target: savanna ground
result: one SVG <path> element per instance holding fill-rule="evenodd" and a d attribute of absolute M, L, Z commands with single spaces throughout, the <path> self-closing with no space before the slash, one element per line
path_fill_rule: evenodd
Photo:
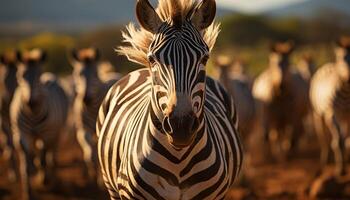
<path fill-rule="evenodd" d="M 255 161 L 245 171 L 245 176 L 239 180 L 240 184 L 233 187 L 231 191 L 227 194 L 227 199 L 311 199 L 307 196 L 311 184 L 315 178 L 319 173 L 318 148 L 316 140 L 313 136 L 303 138 L 299 146 L 299 150 L 293 158 L 285 162 L 280 162 L 268 161 L 260 154 L 266 149 L 259 145 L 252 145 L 255 147 L 250 149 L 250 157 L 246 156 L 246 161 L 251 160 Z M 100 190 L 96 187 L 87 185 L 82 173 L 81 168 L 83 164 L 80 150 L 73 136 L 65 135 L 60 142 L 58 182 L 54 189 L 37 188 L 35 193 L 38 200 L 77 200 L 108 199 L 108 195 L 105 191 Z M 2 161 L 0 171 L 0 199 L 9 200 L 15 200 L 19 199 L 18 188 L 17 184 L 12 184 L 7 181 L 7 173 Z M 327 171 L 332 171 L 332 167 L 328 167 Z M 257 141 L 259 137 L 254 137 L 253 140 Z"/>

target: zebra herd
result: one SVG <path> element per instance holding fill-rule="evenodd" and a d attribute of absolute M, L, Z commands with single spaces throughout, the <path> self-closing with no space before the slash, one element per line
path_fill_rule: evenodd
<path fill-rule="evenodd" d="M 8 52 L 1 56 L 1 137 L 1 151 L 3 159 L 8 163 L 9 177 L 11 181 L 19 180 L 23 199 L 29 199 L 33 196 L 29 178 L 35 172 L 40 183 L 47 186 L 55 183 L 57 167 L 57 152 L 58 142 L 66 129 L 68 112 L 74 113 L 74 124 L 77 140 L 82 150 L 84 159 L 86 165 L 84 169 L 85 175 L 91 181 L 95 181 L 97 176 L 97 156 L 95 126 L 99 107 L 110 86 L 119 79 L 119 75 L 115 73 L 100 73 L 100 63 L 97 49 L 87 48 L 89 49 L 74 50 L 70 59 L 73 67 L 74 95 L 72 103 L 68 94 L 61 85 L 61 81 L 54 75 L 43 71 L 43 67 L 46 57 L 46 53 L 39 49 L 20 52 Z"/>
<path fill-rule="evenodd" d="M 57 150 L 58 142 L 68 123 L 67 119 L 71 112 L 77 140 L 82 151 L 85 164 L 83 171 L 90 183 L 102 178 L 112 199 L 223 199 L 240 172 L 244 153 L 242 145 L 254 131 L 260 130 L 267 148 L 274 157 L 288 156 L 295 151 L 302 135 L 307 132 L 305 121 L 312 121 L 321 147 L 321 161 L 323 165 L 327 164 L 330 146 L 334 153 L 337 175 L 345 174 L 346 158 L 346 137 L 350 130 L 350 38 L 341 36 L 335 49 L 336 61 L 316 69 L 308 55 L 294 68 L 289 59 L 295 45 L 291 42 L 282 42 L 272 45 L 269 58 L 269 66 L 254 80 L 248 77 L 241 62 L 232 63 L 229 57 L 221 56 L 214 62 L 220 72 L 220 83 L 206 75 L 206 65 L 220 30 L 220 25 L 215 22 L 216 6 L 215 0 L 159 0 L 158 8 L 154 9 L 148 0 L 138 0 L 136 4 L 136 15 L 141 27 L 130 24 L 123 36 L 127 45 L 119 47 L 117 51 L 132 61 L 145 67 L 120 77 L 118 73 L 101 71 L 102 66 L 98 49 L 91 48 L 73 50 L 69 59 L 73 68 L 72 79 L 73 91 L 69 92 L 64 88 L 61 80 L 51 73 L 42 72 L 47 53 L 37 48 L 29 51 L 4 53 L 0 58 L 0 127 L 0 154 L 8 165 L 10 181 L 19 180 L 22 199 L 33 199 L 33 193 L 29 178 L 35 172 L 43 184 L 50 185 L 55 183 L 57 168 Z M 331 143 L 326 140 L 330 135 Z"/>

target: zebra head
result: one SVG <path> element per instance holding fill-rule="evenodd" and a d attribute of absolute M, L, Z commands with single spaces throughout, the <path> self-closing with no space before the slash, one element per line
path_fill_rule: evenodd
<path fill-rule="evenodd" d="M 87 104 L 91 103 L 99 89 L 99 85 L 101 84 L 100 80 L 98 76 L 98 67 L 100 55 L 98 50 L 94 48 L 85 48 L 87 49 L 73 50 L 72 53 L 72 64 L 74 69 L 73 72 L 73 77 L 75 84 L 75 92 L 79 98 L 83 99 L 84 103 Z"/>
<path fill-rule="evenodd" d="M 0 55 L 0 64 L 2 64 L 5 68 L 5 73 L 3 74 L 4 76 L 2 78 L 4 82 L 4 86 L 9 98 L 12 99 L 12 97 L 17 86 L 17 81 L 16 76 L 17 70 L 18 60 L 17 60 L 19 53 L 18 51 L 8 51 L 10 52 L 6 52 L 2 55 Z"/>
<path fill-rule="evenodd" d="M 153 86 L 152 93 L 152 103 L 162 119 L 163 132 L 167 134 L 170 144 L 178 148 L 185 147 L 191 144 L 200 126 L 203 119 L 203 107 L 205 99 L 206 63 L 209 57 L 209 49 L 203 38 L 202 31 L 211 25 L 215 17 L 216 9 L 216 5 L 215 0 L 203 0 L 191 9 L 185 16 L 178 8 L 180 3 L 176 0 L 172 0 L 171 17 L 166 19 L 156 12 L 148 0 L 138 0 L 136 8 L 137 19 L 143 28 L 153 34 L 153 39 L 148 50 L 147 54 Z"/>
<path fill-rule="evenodd" d="M 350 36 L 342 36 L 344 37 L 340 37 L 337 42 L 337 46 L 335 50 L 336 57 L 337 61 L 346 64 L 349 68 L 350 66 Z"/>
<path fill-rule="evenodd" d="M 34 107 L 39 104 L 42 99 L 42 93 L 40 85 L 40 79 L 42 72 L 42 65 L 46 58 L 46 53 L 39 49 L 32 49 L 34 50 L 24 52 L 23 54 L 18 54 L 18 58 L 21 63 L 18 67 L 17 76 L 18 84 L 21 91 L 22 97 L 24 102 L 28 104 L 30 107 Z"/>

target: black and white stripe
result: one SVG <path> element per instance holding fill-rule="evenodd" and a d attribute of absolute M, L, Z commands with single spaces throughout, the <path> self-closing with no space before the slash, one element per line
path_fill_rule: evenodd
<path fill-rule="evenodd" d="M 68 100 L 63 90 L 58 84 L 55 76 L 49 73 L 42 73 L 42 65 L 45 55 L 42 51 L 37 49 L 24 53 L 22 57 L 22 63 L 18 67 L 18 86 L 16 90 L 10 106 L 10 115 L 15 147 L 18 153 L 19 159 L 19 168 L 21 183 L 22 199 L 27 199 L 32 197 L 31 189 L 29 181 L 29 176 L 33 167 L 36 167 L 41 175 L 43 175 L 43 180 L 45 184 L 50 184 L 50 177 L 54 177 L 56 164 L 55 165 L 56 151 L 60 135 L 60 132 L 65 125 L 68 106 Z M 34 163 L 35 158 L 39 159 L 41 163 Z"/>
<path fill-rule="evenodd" d="M 104 81 L 102 81 L 99 75 L 99 67 L 100 63 L 99 58 L 99 54 L 97 49 L 88 48 L 73 52 L 73 59 L 72 64 L 74 68 L 73 72 L 73 76 L 75 92 L 75 97 L 73 105 L 75 126 L 77 133 L 77 140 L 83 152 L 84 161 L 86 165 L 84 171 L 85 175 L 88 176 L 90 181 L 96 181 L 97 153 L 97 140 L 95 132 L 96 121 L 99 108 L 109 88 L 117 81 L 115 76 Z M 111 73 L 104 73 L 104 76 L 106 76 Z"/>
<path fill-rule="evenodd" d="M 17 86 L 17 80 L 16 76 L 17 70 L 17 56 L 15 52 L 7 52 L 0 56 L 0 113 L 1 111 L 0 120 L 0 143 L 1 155 L 4 160 L 8 165 L 9 170 L 8 172 L 10 181 L 14 181 L 16 177 L 14 171 L 15 167 L 14 146 L 13 148 L 12 133 L 10 123 L 10 104 L 12 100 L 15 90 Z"/>
<path fill-rule="evenodd" d="M 164 23 L 154 37 L 148 55 L 151 69 L 142 69 L 131 73 L 127 75 L 111 88 L 101 106 L 97 121 L 98 147 L 98 155 L 104 180 L 112 199 L 223 199 L 225 195 L 240 171 L 242 160 L 242 150 L 237 131 L 237 118 L 234 106 L 230 97 L 219 83 L 206 76 L 205 66 L 209 51 L 198 30 L 187 20 L 182 23 L 180 30 L 171 20 Z"/>

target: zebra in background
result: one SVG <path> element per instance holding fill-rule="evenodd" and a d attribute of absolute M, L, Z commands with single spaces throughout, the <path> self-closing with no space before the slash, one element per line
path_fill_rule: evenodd
<path fill-rule="evenodd" d="M 291 42 L 280 42 L 282 43 L 277 43 L 272 46 L 269 61 L 269 67 L 255 79 L 253 86 L 253 96 L 258 100 L 261 105 L 260 109 L 260 119 L 262 119 L 264 136 L 266 140 L 270 142 L 270 150 L 273 155 L 284 160 L 286 155 L 291 153 L 295 148 L 298 139 L 304 131 L 303 120 L 307 115 L 309 109 L 308 90 L 308 84 L 299 73 L 292 71 L 289 58 L 294 46 Z"/>
<path fill-rule="evenodd" d="M 316 71 L 316 66 L 313 57 L 309 54 L 303 54 L 298 64 L 297 65 L 297 69 L 298 71 L 301 75 L 306 81 L 310 82 L 313 75 Z"/>
<path fill-rule="evenodd" d="M 124 33 L 124 38 L 131 46 L 119 47 L 119 53 L 126 55 L 130 60 L 148 67 L 133 72 L 127 75 L 111 88 L 101 106 L 98 117 L 97 125 L 99 159 L 104 181 L 112 199 L 222 199 L 239 173 L 242 161 L 242 151 L 237 129 L 237 114 L 232 100 L 220 84 L 207 76 L 205 66 L 219 31 L 219 25 L 213 23 L 216 11 L 216 5 L 215 0 L 204 0 L 199 2 L 188 0 L 160 0 L 156 12 L 148 0 L 138 0 L 136 8 L 137 18 L 143 29 L 136 29 L 133 24 L 128 26 L 128 33 Z"/>
<path fill-rule="evenodd" d="M 14 170 L 16 165 L 15 164 L 14 148 L 13 145 L 11 128 L 10 123 L 10 114 L 9 116 L 10 103 L 12 100 L 17 84 L 16 74 L 17 72 L 17 51 L 9 51 L 0 56 L 0 108 L 1 112 L 0 119 L 0 148 L 2 151 L 2 157 L 7 164 L 8 170 L 8 176 L 10 181 L 15 181 L 16 177 Z"/>
<path fill-rule="evenodd" d="M 97 167 L 97 150 L 96 125 L 96 121 L 99 108 L 108 90 L 117 80 L 118 76 L 114 75 L 110 76 L 111 72 L 108 73 L 103 70 L 99 70 L 101 64 L 99 50 L 92 48 L 85 48 L 87 49 L 73 50 L 72 53 L 72 58 L 71 60 L 73 68 L 73 77 L 75 89 L 75 97 L 73 105 L 75 126 L 77 133 L 77 140 L 82 150 L 85 164 L 84 171 L 90 182 L 95 182 L 97 177 L 96 171 Z"/>
<path fill-rule="evenodd" d="M 251 83 L 248 77 L 245 73 L 244 67 L 241 61 L 232 62 L 227 56 L 220 56 L 217 58 L 216 65 L 220 72 L 220 81 L 227 90 L 232 96 L 235 101 L 234 102 L 237 107 L 238 116 L 239 120 L 239 130 L 243 138 L 247 139 L 248 136 L 252 131 L 255 125 L 256 110 L 255 106 L 255 100 L 252 94 L 251 89 Z"/>
<path fill-rule="evenodd" d="M 315 123 L 315 128 L 319 137 L 321 152 L 321 164 L 326 165 L 328 160 L 329 146 L 330 145 L 334 153 L 336 166 L 336 173 L 339 175 L 345 173 L 345 151 L 344 136 L 350 133 L 350 37 L 341 37 L 338 42 L 337 46 L 335 49 L 336 61 L 333 63 L 329 63 L 318 69 L 311 81 L 310 92 L 310 98 L 314 113 Z M 331 137 L 331 145 L 327 140 L 325 129 L 329 130 Z"/>
<path fill-rule="evenodd" d="M 33 197 L 32 191 L 29 180 L 29 176 L 33 174 L 34 170 L 38 170 L 37 176 L 44 185 L 51 184 L 56 174 L 56 152 L 60 136 L 60 132 L 65 125 L 68 105 L 68 100 L 63 90 L 58 84 L 54 75 L 42 72 L 43 63 L 47 55 L 41 49 L 32 49 L 34 50 L 24 52 L 20 57 L 20 63 L 17 74 L 18 86 L 15 91 L 13 99 L 10 106 L 10 117 L 14 143 L 17 153 L 18 151 L 20 180 L 21 185 L 22 199 L 28 199 Z"/>

